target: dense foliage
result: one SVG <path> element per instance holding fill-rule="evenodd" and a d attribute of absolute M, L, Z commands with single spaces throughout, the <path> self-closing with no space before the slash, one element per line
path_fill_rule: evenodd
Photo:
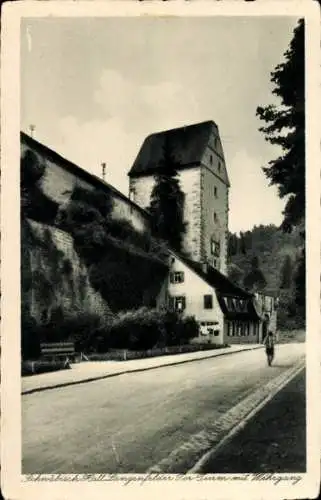
<path fill-rule="evenodd" d="M 251 269 L 248 274 L 244 277 L 243 284 L 246 289 L 252 292 L 263 291 L 267 283 L 264 275 L 262 271 L 259 266 L 259 260 L 257 255 L 254 255 L 251 261 Z"/>
<path fill-rule="evenodd" d="M 172 154 L 168 142 L 165 142 L 163 157 L 155 178 L 155 183 L 151 195 L 149 210 L 151 217 L 151 224 L 153 233 L 158 237 L 168 242 L 172 248 L 180 251 L 182 247 L 182 239 L 185 231 L 184 214 L 184 195 L 180 188 L 179 180 L 177 178 L 177 163 Z"/>
<path fill-rule="evenodd" d="M 100 332 L 97 341 L 97 351 L 104 352 L 111 348 L 116 348 L 136 350 L 144 350 L 159 347 L 184 344 L 189 342 L 189 340 L 198 335 L 198 325 L 194 318 L 182 318 L 176 313 L 162 311 L 143 307 L 133 311 L 121 312 L 115 318 L 109 326 Z"/>
<path fill-rule="evenodd" d="M 266 124 L 259 129 L 264 133 L 267 141 L 280 147 L 282 152 L 279 157 L 270 161 L 268 166 L 263 169 L 272 184 L 278 186 L 279 196 L 286 199 L 282 229 L 288 232 L 305 221 L 305 29 L 304 20 L 300 19 L 296 27 L 289 47 L 284 56 L 284 61 L 275 68 L 271 75 L 271 81 L 274 85 L 273 94 L 281 100 L 279 105 L 272 104 L 257 108 L 257 115 Z M 306 266 L 305 259 L 305 252 L 301 251 L 299 271 L 295 274 L 295 304 L 300 308 L 301 316 L 305 314 L 305 270 Z M 306 235 L 303 229 L 302 238 Z"/>
<path fill-rule="evenodd" d="M 24 219 L 28 217 L 41 222 L 53 223 L 58 210 L 58 204 L 46 196 L 41 187 L 41 181 L 45 173 L 45 165 L 32 150 L 26 150 L 21 158 L 20 167 L 20 182 L 21 204 L 21 219 Z"/>
<path fill-rule="evenodd" d="M 259 129 L 265 134 L 266 141 L 281 147 L 282 153 L 278 158 L 270 161 L 269 166 L 264 168 L 264 172 L 273 184 L 278 186 L 280 197 L 288 197 L 284 212 L 283 228 L 287 231 L 301 222 L 305 215 L 305 84 L 304 77 L 305 73 L 304 62 L 304 21 L 301 19 L 294 31 L 294 35 L 288 50 L 284 54 L 284 62 L 278 65 L 271 74 L 271 82 L 275 85 L 272 93 L 280 99 L 280 105 L 273 104 L 257 108 L 257 116 L 267 124 Z"/>
<path fill-rule="evenodd" d="M 136 308 L 143 304 L 153 306 L 158 293 L 167 271 L 167 253 L 164 244 L 160 242 L 147 233 L 139 233 L 127 220 L 116 220 L 111 218 L 111 204 L 106 193 L 89 193 L 87 198 L 87 191 L 77 187 L 77 194 L 73 193 L 70 201 L 60 209 L 56 221 L 57 226 L 73 235 L 77 251 L 84 260 L 87 266 L 91 283 L 94 288 L 99 291 L 113 311 Z"/>
<path fill-rule="evenodd" d="M 304 315 L 296 300 L 295 280 L 300 268 L 300 259 L 302 251 L 302 239 L 300 235 L 300 228 L 295 229 L 290 233 L 286 233 L 272 225 L 268 226 L 260 225 L 245 233 L 235 234 L 229 234 L 228 272 L 230 279 L 238 285 L 244 286 L 244 278 L 249 275 L 253 266 L 253 258 L 258 257 L 259 265 L 266 281 L 264 293 L 276 295 L 280 298 L 278 317 L 280 327 L 303 325 Z M 290 261 L 291 270 L 289 266 Z"/>

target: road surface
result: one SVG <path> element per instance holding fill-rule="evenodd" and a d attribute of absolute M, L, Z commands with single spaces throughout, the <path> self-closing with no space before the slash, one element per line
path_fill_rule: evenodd
<path fill-rule="evenodd" d="M 306 473 L 306 428 L 305 371 L 301 371 L 255 416 L 255 426 L 251 420 L 214 458 L 208 461 L 202 469 L 201 473 L 212 473 L 227 474 L 232 468 L 235 473 L 258 473 L 263 472 Z M 280 422 L 282 422 L 282 432 L 280 432 Z"/>
<path fill-rule="evenodd" d="M 165 458 L 175 449 L 183 444 L 194 434 L 204 429 L 254 391 L 294 365 L 304 354 L 305 344 L 290 344 L 277 347 L 274 366 L 267 367 L 264 351 L 260 349 L 168 367 L 163 367 L 145 372 L 126 374 L 112 378 L 22 396 L 22 450 L 23 456 L 22 473 L 142 473 Z"/>

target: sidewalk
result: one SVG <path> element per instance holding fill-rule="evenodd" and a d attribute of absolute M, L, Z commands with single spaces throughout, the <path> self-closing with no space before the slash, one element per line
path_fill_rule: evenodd
<path fill-rule="evenodd" d="M 29 376 L 22 378 L 22 394 L 28 394 L 45 390 L 97 380 L 132 372 L 149 370 L 161 367 L 179 364 L 231 354 L 244 351 L 262 348 L 261 344 L 244 344 L 242 345 L 233 345 L 227 348 L 216 349 L 212 351 L 201 351 L 189 353 L 170 355 L 125 361 L 106 361 L 84 362 L 73 364 L 71 369 Z"/>
<path fill-rule="evenodd" d="M 240 432 L 215 455 L 201 468 L 201 473 L 221 474 L 268 473 L 304 473 L 306 469 L 306 418 L 305 411 L 306 407 L 305 394 L 305 371 L 301 371 L 263 408 L 258 413 Z"/>

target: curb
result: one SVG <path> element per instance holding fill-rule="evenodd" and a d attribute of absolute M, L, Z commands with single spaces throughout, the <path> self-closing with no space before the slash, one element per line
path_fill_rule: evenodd
<path fill-rule="evenodd" d="M 152 370 L 154 369 L 171 366 L 193 362 L 211 358 L 220 357 L 226 355 L 230 355 L 239 353 L 263 348 L 263 346 L 259 346 L 251 347 L 244 349 L 230 352 L 226 352 L 217 354 L 212 354 L 205 357 L 200 358 L 196 358 L 184 360 L 177 360 L 171 363 L 152 366 L 135 369 L 130 369 L 122 371 L 115 373 L 111 373 L 107 374 L 88 378 L 77 381 L 71 381 L 59 383 L 54 385 L 39 387 L 32 389 L 26 390 L 21 392 L 21 395 L 25 395 L 43 391 L 55 389 L 74 385 L 78 385 L 94 381 L 101 380 L 121 375 Z"/>

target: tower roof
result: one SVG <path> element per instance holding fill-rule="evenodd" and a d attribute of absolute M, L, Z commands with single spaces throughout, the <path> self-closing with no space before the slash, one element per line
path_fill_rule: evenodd
<path fill-rule="evenodd" d="M 199 123 L 150 134 L 144 141 L 128 175 L 132 177 L 136 177 L 155 173 L 158 169 L 164 154 L 164 149 L 166 142 L 173 158 L 178 165 L 177 169 L 190 167 L 200 164 L 206 147 L 207 147 L 211 135 L 215 130 L 218 135 L 217 125 L 212 120 Z"/>

